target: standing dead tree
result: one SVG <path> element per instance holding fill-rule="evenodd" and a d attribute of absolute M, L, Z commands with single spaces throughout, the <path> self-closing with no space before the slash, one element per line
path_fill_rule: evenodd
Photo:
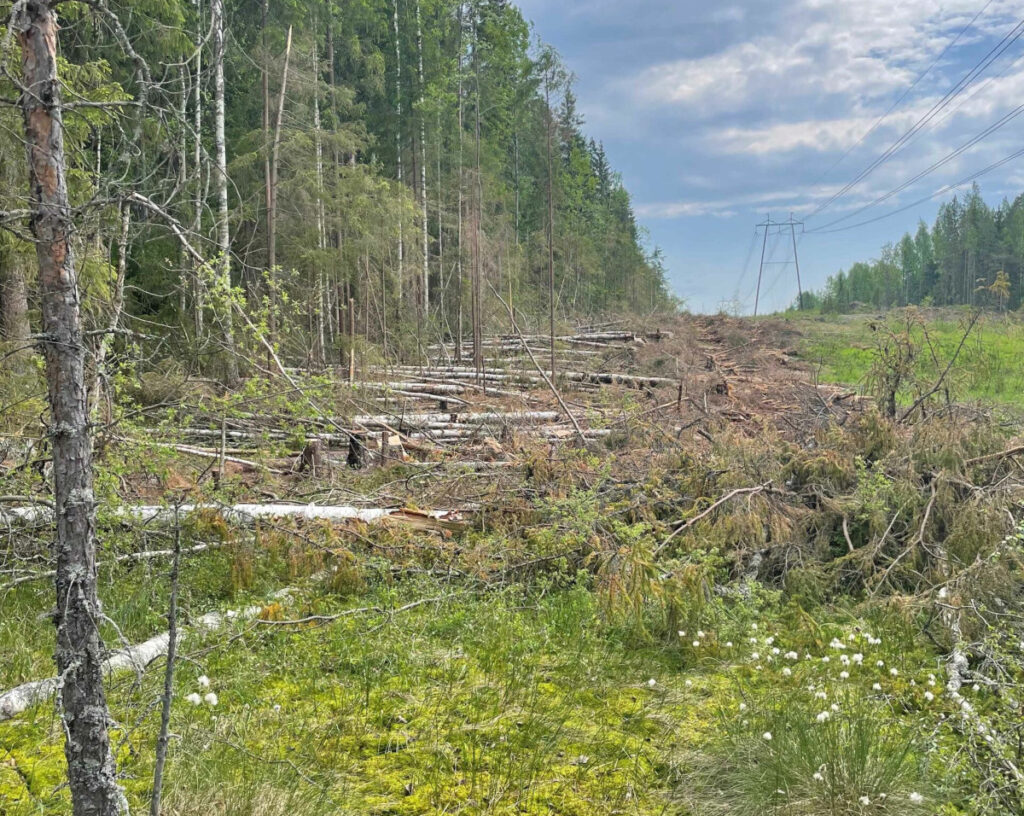
<path fill-rule="evenodd" d="M 20 105 L 23 114 L 30 187 L 31 226 L 36 245 L 43 327 L 40 344 L 44 353 L 51 419 L 56 530 L 56 657 L 69 784 L 75 816 L 113 816 L 127 811 L 127 802 L 117 783 L 108 730 L 109 717 L 102 675 L 103 649 L 98 628 L 102 615 L 97 596 L 95 509 L 85 370 L 85 355 L 76 268 L 72 248 L 73 225 L 67 183 L 61 86 L 57 73 L 58 25 L 53 1 L 19 0 L 11 9 L 10 30 L 16 33 L 21 50 L 22 78 Z"/>

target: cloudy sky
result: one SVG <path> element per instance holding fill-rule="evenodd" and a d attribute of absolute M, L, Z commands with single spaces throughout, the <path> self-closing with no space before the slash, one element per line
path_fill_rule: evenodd
<path fill-rule="evenodd" d="M 589 135 L 603 141 L 632 195 L 640 220 L 666 255 L 674 289 L 696 311 L 713 311 L 734 298 L 751 310 L 761 245 L 753 227 L 768 215 L 783 220 L 792 212 L 808 221 L 799 249 L 804 286 L 817 287 L 839 268 L 876 256 L 882 245 L 915 228 L 919 217 L 931 221 L 941 198 L 861 227 L 861 223 L 909 206 L 1024 148 L 1024 114 L 937 170 L 879 204 L 872 204 L 1016 109 L 1024 100 L 1024 37 L 1004 43 L 1005 51 L 950 100 L 942 101 L 997 44 L 1024 18 L 1024 0 L 539 0 L 519 0 L 540 38 L 556 46 L 577 78 L 577 92 Z M 789 303 L 797 293 L 789 238 L 769 240 L 762 304 L 775 309 Z M 1024 192 L 1024 158 L 1018 158 L 978 179 L 989 202 Z M 941 108 L 886 161 L 820 212 L 816 212 L 939 104 Z"/>

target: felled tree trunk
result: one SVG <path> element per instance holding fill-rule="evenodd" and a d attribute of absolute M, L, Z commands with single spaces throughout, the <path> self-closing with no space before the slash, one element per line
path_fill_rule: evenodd
<path fill-rule="evenodd" d="M 41 296 L 43 341 L 51 419 L 56 527 L 56 655 L 64 728 L 68 779 L 75 816 L 112 816 L 128 811 L 124 796 L 117 784 L 108 731 L 108 710 L 104 692 L 102 649 L 98 626 L 101 615 L 97 597 L 96 549 L 91 440 L 88 425 L 83 341 L 76 274 L 71 245 L 72 223 L 67 187 L 60 86 L 57 75 L 57 19 L 51 3 L 31 0 L 18 6 L 13 22 L 21 48 L 25 91 L 21 97 L 28 161 L 32 231 L 35 236 Z"/>

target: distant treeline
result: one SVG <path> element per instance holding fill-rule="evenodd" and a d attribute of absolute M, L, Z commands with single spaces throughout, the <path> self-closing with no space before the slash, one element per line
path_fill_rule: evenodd
<path fill-rule="evenodd" d="M 822 291 L 805 295 L 805 307 L 816 307 L 829 312 L 849 312 L 864 308 L 880 309 L 908 305 L 969 305 L 1003 310 L 1016 309 L 1024 302 L 1024 195 L 1018 196 L 1012 203 L 1005 199 L 996 207 L 989 206 L 983 199 L 977 183 L 963 199 L 956 197 L 942 205 L 932 228 L 922 221 L 914 235 L 907 233 L 897 244 L 886 244 L 877 260 L 859 262 L 829 278 Z"/>

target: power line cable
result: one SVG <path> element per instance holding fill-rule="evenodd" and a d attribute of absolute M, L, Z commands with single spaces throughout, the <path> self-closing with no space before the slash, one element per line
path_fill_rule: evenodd
<path fill-rule="evenodd" d="M 841 189 L 813 211 L 807 218 L 812 218 L 819 214 L 861 182 L 902 148 L 914 135 L 920 131 L 955 99 L 1014 43 L 1024 34 L 1024 18 L 969 71 L 905 133 L 885 151 Z"/>
<path fill-rule="evenodd" d="M 935 59 L 914 81 L 890 107 L 877 119 L 870 129 L 866 132 L 851 146 L 826 170 L 811 183 L 815 185 L 842 163 L 849 155 L 875 133 L 885 120 L 899 107 L 924 79 L 958 43 L 969 29 L 973 27 L 982 14 L 991 6 L 994 0 L 988 0 L 972 19 L 942 51 Z"/>
<path fill-rule="evenodd" d="M 759 231 L 755 228 L 747 254 L 746 259 L 743 265 L 740 276 L 738 280 L 734 291 L 733 300 L 738 302 L 741 288 L 749 271 L 756 247 Z"/>
<path fill-rule="evenodd" d="M 952 106 L 939 118 L 931 123 L 929 127 L 915 135 L 904 147 L 909 147 L 918 142 L 926 129 L 940 129 L 945 122 L 965 105 L 974 99 L 986 90 L 996 81 L 1004 77 L 1024 59 L 1023 53 L 997 75 L 990 77 L 970 94 L 960 100 Z"/>
<path fill-rule="evenodd" d="M 984 130 L 945 156 L 892 190 L 877 198 L 873 201 L 846 215 L 840 217 L 822 226 L 808 231 L 813 233 L 827 230 L 831 227 L 848 220 L 892 198 L 947 164 L 1024 113 L 1024 104 L 1008 113 Z"/>
<path fill-rule="evenodd" d="M 1009 163 L 1016 159 L 1024 156 L 1024 149 L 1021 149 L 999 161 L 992 164 L 955 183 L 947 185 L 934 193 L 928 196 L 896 210 L 855 224 L 828 230 L 821 230 L 816 234 L 829 234 L 847 231 L 875 223 L 890 217 L 915 208 L 929 201 L 946 194 L 967 184 Z"/>

